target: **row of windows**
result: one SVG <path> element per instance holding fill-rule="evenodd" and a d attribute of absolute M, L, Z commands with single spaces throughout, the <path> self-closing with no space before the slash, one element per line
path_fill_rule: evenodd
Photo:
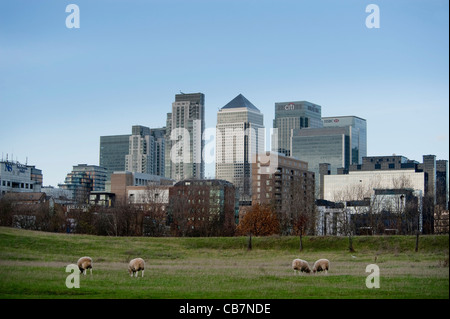
<path fill-rule="evenodd" d="M 3 180 L 2 182 L 2 186 L 7 187 L 17 188 L 24 189 L 33 189 L 33 185 L 35 184 L 28 183 L 24 183 L 14 182 Z"/>

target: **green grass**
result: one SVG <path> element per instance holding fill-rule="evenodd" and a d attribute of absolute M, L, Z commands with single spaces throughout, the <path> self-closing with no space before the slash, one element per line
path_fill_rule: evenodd
<path fill-rule="evenodd" d="M 336 298 L 393 299 L 449 299 L 449 270 L 448 266 L 449 236 L 420 236 L 419 252 L 414 252 L 415 236 L 371 236 L 354 238 L 355 253 L 347 252 L 348 240 L 344 237 L 304 237 L 302 254 L 298 252 L 299 241 L 297 237 L 283 237 L 277 236 L 252 238 L 253 250 L 247 251 L 247 237 L 217 238 L 159 238 L 137 237 L 102 237 L 98 236 L 57 234 L 0 227 L 0 298 L 93 298 L 114 299 L 135 298 L 170 299 L 174 298 L 207 299 L 280 299 Z M 93 275 L 81 276 L 80 287 L 70 289 L 65 286 L 66 276 L 65 267 L 85 255 L 91 256 L 94 261 Z M 291 261 L 295 258 L 302 258 L 313 264 L 318 258 L 329 258 L 331 265 L 329 274 L 295 276 L 291 268 Z M 145 277 L 131 278 L 127 272 L 127 262 L 138 255 L 146 260 Z M 380 267 L 380 289 L 368 289 L 365 284 L 367 265 L 373 263 Z"/>

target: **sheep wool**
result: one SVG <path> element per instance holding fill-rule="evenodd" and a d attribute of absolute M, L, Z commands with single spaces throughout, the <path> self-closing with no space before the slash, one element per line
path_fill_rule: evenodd
<path fill-rule="evenodd" d="M 318 259 L 314 264 L 313 269 L 313 273 L 319 272 L 322 271 L 324 271 L 326 275 L 329 269 L 330 263 L 328 259 Z"/>
<path fill-rule="evenodd" d="M 82 257 L 77 261 L 77 265 L 80 271 L 81 274 L 82 272 L 85 276 L 86 274 L 86 270 L 89 269 L 92 276 L 92 269 L 93 265 L 92 258 L 85 256 L 86 257 Z"/>
<path fill-rule="evenodd" d="M 311 271 L 310 267 L 307 261 L 300 259 L 294 259 L 292 263 L 292 267 L 294 271 L 294 274 L 297 274 L 299 271 L 302 272 L 310 273 Z"/>
<path fill-rule="evenodd" d="M 138 275 L 138 273 L 141 269 L 141 273 L 142 277 L 144 277 L 145 261 L 141 258 L 136 258 L 134 259 L 133 259 L 129 262 L 128 271 L 131 277 L 132 277 L 134 274 L 136 278 Z"/>

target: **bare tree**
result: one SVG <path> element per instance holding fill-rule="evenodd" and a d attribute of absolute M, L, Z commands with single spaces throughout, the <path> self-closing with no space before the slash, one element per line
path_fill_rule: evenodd
<path fill-rule="evenodd" d="M 168 222 L 167 217 L 167 208 L 169 201 L 169 189 L 165 187 L 148 185 L 146 188 L 143 202 L 144 202 L 143 230 L 143 234 L 147 236 L 162 236 L 166 235 L 166 227 Z"/>
<path fill-rule="evenodd" d="M 12 202 L 4 197 L 0 197 L 0 225 L 3 226 L 10 226 L 12 225 L 13 215 L 13 206 Z"/>
<path fill-rule="evenodd" d="M 435 234 L 448 234 L 449 232 L 449 210 L 444 207 L 441 205 L 436 205 L 435 210 L 434 219 L 434 223 L 435 225 L 434 230 Z"/>
<path fill-rule="evenodd" d="M 299 250 L 303 251 L 303 235 L 314 234 L 316 215 L 316 209 L 314 197 L 314 184 L 308 184 L 306 179 L 302 180 L 302 176 L 295 176 L 290 182 L 290 189 L 289 200 L 287 209 L 291 218 L 291 225 L 293 230 L 299 237 Z"/>
<path fill-rule="evenodd" d="M 334 201 L 337 202 L 343 203 L 342 207 L 335 221 L 337 232 L 348 237 L 348 249 L 352 252 L 354 251 L 353 242 L 353 238 L 357 232 L 357 224 L 362 224 L 363 220 L 368 230 L 374 230 L 374 219 L 372 214 L 373 210 L 367 207 L 367 198 L 370 198 L 373 191 L 374 182 L 370 185 L 357 184 L 347 186 L 338 191 L 334 195 Z"/>
<path fill-rule="evenodd" d="M 172 235 L 179 236 L 187 236 L 187 228 L 188 222 L 187 217 L 187 213 L 189 209 L 187 194 L 185 194 L 182 190 L 178 190 L 178 194 L 171 195 L 170 203 L 169 220 Z"/>

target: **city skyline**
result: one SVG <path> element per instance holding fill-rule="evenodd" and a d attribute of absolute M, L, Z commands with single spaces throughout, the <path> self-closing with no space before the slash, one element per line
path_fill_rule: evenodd
<path fill-rule="evenodd" d="M 380 29 L 368 29 L 365 24 L 367 4 L 344 1 L 338 4 L 331 1 L 207 1 L 193 0 L 189 1 L 151 1 L 144 3 L 137 1 L 98 2 L 76 1 L 80 9 L 80 29 L 68 29 L 65 24 L 67 3 L 6 1 L 0 4 L 0 101 L 2 124 L 0 128 L 0 146 L 2 157 L 36 166 L 43 174 L 43 184 L 57 186 L 76 164 L 99 165 L 99 136 L 129 134 L 130 127 L 137 124 L 157 129 L 166 125 L 166 114 L 170 111 L 174 95 L 180 92 L 201 92 L 205 94 L 205 128 L 215 128 L 217 110 L 241 93 L 262 111 L 265 129 L 273 127 L 275 103 L 283 101 L 308 101 L 322 106 L 322 117 L 357 116 L 367 120 L 367 156 L 401 155 L 419 162 L 424 154 L 435 154 L 437 159 L 448 160 L 448 1 L 436 1 L 424 3 L 374 1 L 380 7 Z M 214 164 L 206 164 L 205 177 L 214 177 Z"/>

